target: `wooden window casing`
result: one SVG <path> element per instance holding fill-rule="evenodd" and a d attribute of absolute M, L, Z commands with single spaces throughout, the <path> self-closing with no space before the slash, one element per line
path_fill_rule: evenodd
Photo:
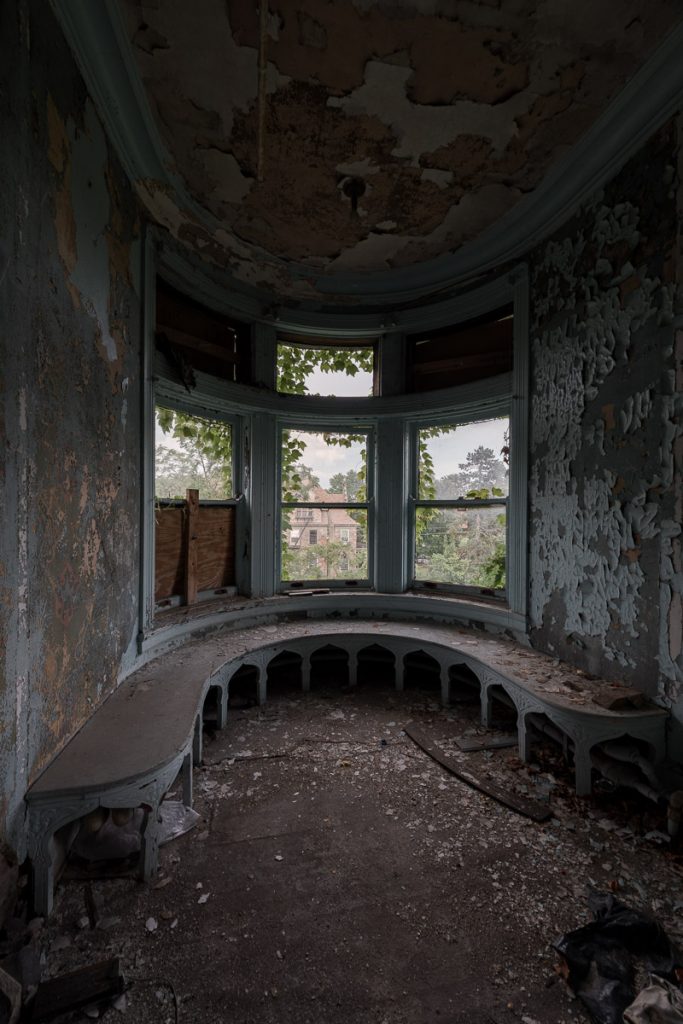
<path fill-rule="evenodd" d="M 505 307 L 485 316 L 456 325 L 410 336 L 407 340 L 407 390 L 411 392 L 429 391 L 474 382 L 511 371 L 513 366 L 513 320 L 511 307 Z"/>

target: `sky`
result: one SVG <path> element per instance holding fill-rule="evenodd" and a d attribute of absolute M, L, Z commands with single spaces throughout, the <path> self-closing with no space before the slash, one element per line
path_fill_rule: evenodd
<path fill-rule="evenodd" d="M 435 474 L 437 478 L 459 471 L 459 463 L 464 463 L 468 453 L 481 445 L 492 449 L 495 456 L 500 457 L 500 451 L 504 444 L 504 434 L 508 423 L 507 419 L 497 419 L 457 426 L 454 432 L 429 440 L 429 450 L 434 460 Z M 306 440 L 307 448 L 301 460 L 318 476 L 323 487 L 328 487 L 330 477 L 338 472 L 346 473 L 350 469 L 358 470 L 361 466 L 361 445 L 346 448 L 326 444 L 322 433 L 294 432 Z"/>
<path fill-rule="evenodd" d="M 481 445 L 492 449 L 495 455 L 499 457 L 508 424 L 507 420 L 496 419 L 457 427 L 456 431 L 430 441 L 430 451 L 434 460 L 436 478 L 458 471 L 459 463 L 464 463 L 468 453 Z M 303 462 L 313 468 L 323 487 L 328 486 L 330 476 L 336 473 L 360 468 L 361 462 L 359 450 L 348 449 L 325 445 L 321 435 L 307 435 L 308 445 Z M 342 372 L 328 373 L 317 371 L 309 376 L 309 390 L 312 394 L 361 397 L 372 393 L 372 374 L 359 372 L 354 378 Z"/>
<path fill-rule="evenodd" d="M 468 453 L 480 445 L 493 449 L 494 455 L 499 456 L 504 442 L 504 435 L 508 420 L 495 419 L 473 424 L 461 425 L 453 432 L 431 440 L 430 447 L 437 478 L 458 471 L 459 463 L 464 463 Z M 351 449 L 326 444 L 321 433 L 306 433 L 307 448 L 302 461 L 312 468 L 325 489 L 329 486 L 330 477 L 339 472 L 345 473 L 350 469 L 358 470 L 361 466 L 361 445 L 355 445 Z M 327 373 L 316 371 L 310 375 L 308 384 L 310 393 L 346 397 L 360 397 L 370 395 L 372 390 L 372 373 L 359 372 L 354 378 L 343 372 Z M 178 444 L 171 436 L 162 434 L 157 423 L 156 444 L 178 449 Z"/>

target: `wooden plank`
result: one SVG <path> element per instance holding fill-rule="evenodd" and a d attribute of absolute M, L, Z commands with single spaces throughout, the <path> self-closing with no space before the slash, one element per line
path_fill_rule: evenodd
<path fill-rule="evenodd" d="M 637 689 L 618 684 L 608 684 L 600 686 L 591 693 L 591 699 L 597 704 L 609 710 L 630 710 L 642 708 L 648 704 L 647 696 Z"/>
<path fill-rule="evenodd" d="M 186 493 L 185 524 L 185 544 L 184 589 L 185 604 L 189 605 L 195 603 L 197 596 L 197 567 L 198 555 L 197 532 L 199 505 L 199 491 L 195 489 L 188 489 Z"/>
<path fill-rule="evenodd" d="M 221 338 L 226 330 L 236 331 L 244 325 L 232 321 L 227 317 L 210 309 L 171 287 L 161 280 L 157 278 L 156 301 L 156 326 L 177 328 L 194 337 L 215 340 Z"/>
<path fill-rule="evenodd" d="M 155 515 L 155 600 L 159 601 L 172 596 L 183 594 L 184 556 L 184 508 L 157 508 Z"/>
<path fill-rule="evenodd" d="M 218 589 L 235 584 L 235 507 L 204 507 L 200 506 L 198 511 L 197 528 L 197 587 L 199 591 Z"/>
<path fill-rule="evenodd" d="M 413 366 L 413 373 L 424 376 L 432 374 L 454 373 L 463 370 L 487 369 L 493 367 L 500 372 L 505 372 L 511 368 L 512 362 L 509 352 L 503 351 L 491 351 L 474 353 L 465 355 L 451 356 L 447 358 L 433 359 L 423 362 L 416 362 Z"/>
<path fill-rule="evenodd" d="M 512 810 L 522 815 L 538 822 L 546 821 L 552 813 L 549 807 L 538 802 L 515 795 L 490 782 L 480 779 L 473 773 L 457 764 L 443 754 L 434 740 L 426 736 L 417 728 L 411 725 L 406 725 L 404 731 L 422 750 L 449 772 L 467 784 Z"/>
<path fill-rule="evenodd" d="M 511 318 L 452 326 L 435 331 L 427 335 L 413 335 L 409 340 L 409 373 L 412 391 L 425 391 L 450 385 L 472 381 L 509 371 L 512 367 L 513 339 L 513 323 Z"/>
<path fill-rule="evenodd" d="M 182 348 L 212 356 L 227 363 L 233 363 L 239 360 L 234 350 L 235 342 L 234 332 L 230 331 L 223 343 L 212 342 L 189 334 L 179 329 L 165 324 L 159 335 L 165 335 L 169 342 Z"/>
<path fill-rule="evenodd" d="M 518 740 L 516 736 L 476 736 L 472 737 L 463 736 L 459 737 L 454 737 L 454 741 L 462 752 L 478 752 L 488 750 L 514 747 L 518 745 Z"/>
<path fill-rule="evenodd" d="M 124 991 L 124 980 L 120 970 L 118 957 L 39 983 L 30 1018 L 33 1021 L 49 1020 L 61 1014 L 117 997 Z"/>

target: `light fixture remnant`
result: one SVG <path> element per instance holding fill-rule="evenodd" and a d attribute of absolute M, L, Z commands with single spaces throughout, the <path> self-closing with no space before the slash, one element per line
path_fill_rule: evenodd
<path fill-rule="evenodd" d="M 355 177 L 351 177 L 344 182 L 342 189 L 343 193 L 350 199 L 351 205 L 351 210 L 353 214 L 357 214 L 358 202 L 359 198 L 363 196 L 366 190 L 366 184 L 361 178 Z"/>

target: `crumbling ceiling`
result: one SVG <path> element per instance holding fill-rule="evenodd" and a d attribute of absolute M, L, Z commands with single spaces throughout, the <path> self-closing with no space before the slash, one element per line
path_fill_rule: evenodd
<path fill-rule="evenodd" d="M 212 215 L 224 230 L 208 238 L 202 230 L 174 224 L 174 232 L 207 256 L 217 259 L 220 246 L 230 250 L 237 278 L 262 286 L 269 283 L 258 268 L 259 254 L 311 268 L 312 275 L 406 267 L 458 251 L 509 212 L 587 130 L 681 17 L 680 0 L 489 0 L 396 0 L 384 3 L 373 0 L 269 0 L 266 25 L 260 25 L 258 4 L 242 0 L 202 0 L 199 6 L 180 0 L 120 0 L 131 45 L 154 119 L 178 174 L 198 207 Z M 259 110 L 259 45 L 263 45 L 265 102 Z M 148 182 L 145 195 L 152 207 L 161 205 Z"/>

